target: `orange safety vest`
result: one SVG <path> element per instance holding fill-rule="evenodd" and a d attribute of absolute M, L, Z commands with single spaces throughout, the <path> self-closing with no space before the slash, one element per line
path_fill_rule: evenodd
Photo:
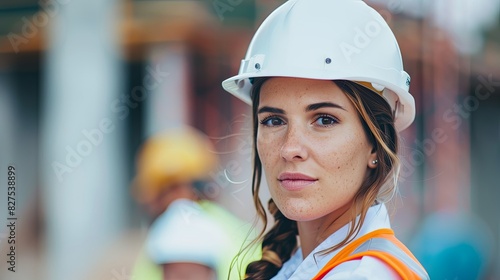
<path fill-rule="evenodd" d="M 393 231 L 387 228 L 383 228 L 369 233 L 353 241 L 346 246 L 327 263 L 312 280 L 318 280 L 322 278 L 338 265 L 344 262 L 360 259 L 365 256 L 374 257 L 382 261 L 392 268 L 403 280 L 412 280 L 429 279 L 429 276 L 423 267 L 408 249 L 408 248 L 399 241 L 395 236 Z"/>

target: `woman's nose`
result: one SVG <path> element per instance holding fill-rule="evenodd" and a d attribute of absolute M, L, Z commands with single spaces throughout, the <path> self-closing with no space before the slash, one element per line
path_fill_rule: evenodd
<path fill-rule="evenodd" d="M 302 161 L 306 159 L 308 155 L 306 147 L 308 143 L 303 143 L 306 141 L 304 133 L 297 129 L 289 126 L 282 145 L 280 150 L 280 154 L 282 158 L 286 161 Z"/>

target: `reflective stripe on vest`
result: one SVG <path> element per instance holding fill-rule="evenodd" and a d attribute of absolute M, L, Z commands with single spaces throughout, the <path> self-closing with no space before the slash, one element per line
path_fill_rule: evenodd
<path fill-rule="evenodd" d="M 373 257 L 382 261 L 390 267 L 403 279 L 416 279 L 430 279 L 425 270 L 418 261 L 404 245 L 394 236 L 394 232 L 390 229 L 380 229 L 369 233 L 353 241 L 346 246 L 329 261 L 313 279 L 321 279 L 339 264 L 352 260 L 358 260 L 365 256 Z"/>
<path fill-rule="evenodd" d="M 368 240 L 356 249 L 352 254 L 352 255 L 369 251 L 378 251 L 387 253 L 395 257 L 415 273 L 416 273 L 419 278 L 417 279 L 428 279 L 429 277 L 426 272 L 419 263 L 416 262 L 410 257 L 401 249 L 391 241 L 387 239 L 383 238 L 373 238 Z"/>

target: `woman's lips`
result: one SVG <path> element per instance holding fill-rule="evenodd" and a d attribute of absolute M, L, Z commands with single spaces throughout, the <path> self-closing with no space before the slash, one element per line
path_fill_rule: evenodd
<path fill-rule="evenodd" d="M 299 173 L 294 173 L 286 172 L 279 175 L 278 180 L 283 188 L 290 191 L 295 191 L 300 190 L 315 183 L 318 179 Z"/>

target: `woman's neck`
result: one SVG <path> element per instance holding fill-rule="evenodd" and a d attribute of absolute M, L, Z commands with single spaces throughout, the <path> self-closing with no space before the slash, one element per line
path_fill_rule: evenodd
<path fill-rule="evenodd" d="M 319 245 L 332 234 L 350 222 L 352 213 L 351 208 L 353 204 L 349 203 L 344 206 L 318 219 L 307 221 L 297 221 L 300 244 L 302 250 L 303 260 Z"/>

